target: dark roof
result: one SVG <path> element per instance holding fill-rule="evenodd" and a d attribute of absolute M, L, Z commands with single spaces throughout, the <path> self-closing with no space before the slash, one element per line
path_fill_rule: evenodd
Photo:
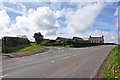
<path fill-rule="evenodd" d="M 73 37 L 73 39 L 79 39 L 84 40 L 82 38 L 78 37 Z"/>
<path fill-rule="evenodd" d="M 69 38 L 57 37 L 56 40 L 71 40 L 73 39 Z"/>
<path fill-rule="evenodd" d="M 90 37 L 89 40 L 97 41 L 102 40 L 103 40 L 103 37 Z"/>

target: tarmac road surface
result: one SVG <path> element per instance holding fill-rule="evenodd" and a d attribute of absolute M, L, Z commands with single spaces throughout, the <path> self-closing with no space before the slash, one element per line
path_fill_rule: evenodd
<path fill-rule="evenodd" d="M 103 61 L 111 50 L 116 46 L 114 45 L 104 45 L 100 46 L 93 47 L 79 48 L 49 48 L 49 51 L 43 53 L 37 54 L 30 56 L 22 57 L 18 58 L 14 58 L 3 60 L 3 67 L 2 65 L 3 73 L 3 77 L 6 78 L 93 78 Z"/>

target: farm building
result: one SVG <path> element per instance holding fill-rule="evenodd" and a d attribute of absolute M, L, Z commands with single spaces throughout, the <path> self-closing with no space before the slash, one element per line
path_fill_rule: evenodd
<path fill-rule="evenodd" d="M 84 42 L 84 40 L 82 38 L 78 37 L 73 37 L 73 40 L 77 42 Z"/>
<path fill-rule="evenodd" d="M 58 37 L 57 36 L 56 41 L 71 41 L 73 39 L 69 38 Z"/>
<path fill-rule="evenodd" d="M 100 37 L 92 37 L 90 36 L 88 41 L 91 43 L 104 43 L 104 36 Z"/>

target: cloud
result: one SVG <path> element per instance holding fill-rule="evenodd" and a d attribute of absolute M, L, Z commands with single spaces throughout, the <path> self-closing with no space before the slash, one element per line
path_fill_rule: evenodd
<path fill-rule="evenodd" d="M 66 12 L 68 12 L 65 17 L 66 18 L 66 22 L 65 22 L 67 26 L 65 30 L 66 31 L 68 31 L 68 34 L 73 34 L 82 33 L 89 29 L 90 28 L 91 28 L 94 22 L 94 21 L 99 14 L 103 8 L 104 5 L 100 3 L 93 3 L 95 4 L 90 3 L 90 4 L 85 5 L 81 7 L 81 6 L 77 8 L 77 10 L 76 11 L 72 9 L 66 10 Z"/>
<path fill-rule="evenodd" d="M 114 15 L 115 16 L 119 15 L 118 14 L 118 7 L 117 7 L 115 12 Z"/>
<path fill-rule="evenodd" d="M 105 44 L 106 43 L 118 43 L 118 34 L 115 32 L 114 31 L 106 32 L 98 30 L 95 30 L 94 32 L 95 36 L 99 36 L 104 35 Z"/>
<path fill-rule="evenodd" d="M 116 9 L 115 14 L 114 12 L 114 16 L 116 16 L 117 17 L 115 26 L 117 27 L 119 32 L 118 33 L 118 42 L 120 45 L 120 25 L 119 21 L 120 19 L 120 15 L 118 13 L 120 10 L 119 11 L 120 7 L 119 5 Z"/>
<path fill-rule="evenodd" d="M 22 10 L 21 12 L 25 14 L 26 10 L 26 6 L 21 3 L 19 3 L 18 8 Z"/>
<path fill-rule="evenodd" d="M 119 0 L 2 0 L 5 2 L 119 2 Z"/>
<path fill-rule="evenodd" d="M 5 35 L 3 34 L 7 33 L 8 27 L 7 26 L 11 23 L 10 18 L 5 10 L 0 10 L 0 37 L 2 37 L 2 35 Z"/>
<path fill-rule="evenodd" d="M 12 24 L 10 30 L 10 32 L 14 32 L 11 34 L 24 34 L 32 38 L 33 34 L 36 32 L 40 32 L 45 36 L 55 35 L 56 33 L 57 28 L 58 30 L 59 25 L 57 21 L 56 22 L 56 17 L 55 12 L 54 12 L 48 7 L 41 7 L 37 8 L 37 10 L 29 9 L 27 14 L 26 15 L 18 16 L 17 15 L 15 23 Z"/>
<path fill-rule="evenodd" d="M 23 12 L 16 10 L 12 8 L 7 7 L 2 4 L 2 2 L 0 2 L 0 9 L 2 9 L 12 12 L 20 14 L 25 14 Z"/>
<path fill-rule="evenodd" d="M 114 15 L 115 16 L 117 16 L 116 23 L 115 25 L 118 29 L 118 7 L 117 7 L 115 12 Z"/>

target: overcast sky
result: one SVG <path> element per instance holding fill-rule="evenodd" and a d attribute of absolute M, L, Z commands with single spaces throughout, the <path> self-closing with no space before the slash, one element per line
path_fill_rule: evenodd
<path fill-rule="evenodd" d="M 59 36 L 62 37 L 66 37 L 71 38 L 74 36 L 76 36 L 84 38 L 84 39 L 89 37 L 89 35 L 94 36 L 100 36 L 104 35 L 105 39 L 105 42 L 113 42 L 118 43 L 118 21 L 117 23 L 118 17 L 118 3 L 116 2 L 107 2 L 103 3 L 99 2 L 1 2 L 0 5 L 0 37 L 6 36 L 10 36 L 25 35 L 31 40 L 33 41 L 34 40 L 33 36 L 35 32 L 41 32 L 44 36 L 46 38 L 54 39 Z"/>

